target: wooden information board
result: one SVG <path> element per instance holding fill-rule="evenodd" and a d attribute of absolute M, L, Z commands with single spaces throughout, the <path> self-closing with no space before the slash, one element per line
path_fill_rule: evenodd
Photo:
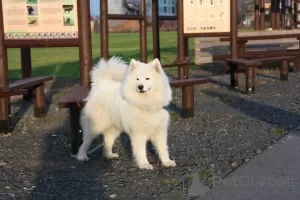
<path fill-rule="evenodd" d="M 1 0 L 2 2 L 3 21 L 4 31 L 4 40 L 22 40 L 26 39 L 30 40 L 39 39 L 67 39 L 78 38 L 78 27 L 77 4 L 77 0 Z"/>
<path fill-rule="evenodd" d="M 230 0 L 184 0 L 184 12 L 183 16 L 184 20 L 184 33 L 221 33 L 230 32 Z"/>

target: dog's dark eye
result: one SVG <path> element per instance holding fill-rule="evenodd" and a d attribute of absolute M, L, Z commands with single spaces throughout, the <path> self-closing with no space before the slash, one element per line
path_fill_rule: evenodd
<path fill-rule="evenodd" d="M 136 79 L 139 80 L 139 78 Z"/>
<path fill-rule="evenodd" d="M 146 78 L 146 80 L 149 80 L 151 78 Z"/>

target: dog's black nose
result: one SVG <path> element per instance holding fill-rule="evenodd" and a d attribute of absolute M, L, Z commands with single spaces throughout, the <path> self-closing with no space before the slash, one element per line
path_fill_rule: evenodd
<path fill-rule="evenodd" d="M 143 85 L 138 85 L 138 89 L 141 90 L 143 90 Z"/>

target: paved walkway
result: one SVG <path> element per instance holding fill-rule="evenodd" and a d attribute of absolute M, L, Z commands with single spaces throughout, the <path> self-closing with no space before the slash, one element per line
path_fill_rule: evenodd
<path fill-rule="evenodd" d="M 201 196 L 196 197 L 197 200 L 300 200 L 300 127 L 296 130 L 291 132 L 272 147 L 266 150 L 230 174 L 223 180 L 221 180 L 217 177 L 214 178 L 214 187 L 208 192 L 204 188 L 200 189 Z M 203 196 L 205 192 L 207 194 Z"/>

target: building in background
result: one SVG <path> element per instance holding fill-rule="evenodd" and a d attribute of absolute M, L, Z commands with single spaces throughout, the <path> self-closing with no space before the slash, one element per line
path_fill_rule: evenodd
<path fill-rule="evenodd" d="M 108 14 L 138 14 L 140 10 L 140 0 L 108 0 Z M 109 32 L 132 32 L 139 31 L 139 22 L 132 20 L 109 20 Z M 159 15 L 164 16 L 172 16 L 176 15 L 176 0 L 159 0 Z M 160 21 L 161 29 L 165 31 L 172 30 L 176 29 L 176 22 L 172 21 Z M 146 12 L 149 19 L 148 26 L 151 22 L 152 10 L 152 0 L 146 0 Z M 95 25 L 92 33 L 100 33 L 99 26 L 100 22 L 99 20 L 99 16 L 96 16 Z M 148 27 L 149 32 L 151 30 L 151 26 Z M 94 1 L 96 0 L 91 0 Z"/>
<path fill-rule="evenodd" d="M 159 0 L 159 15 L 164 16 L 172 16 L 176 15 L 176 1 L 178 0 Z"/>

